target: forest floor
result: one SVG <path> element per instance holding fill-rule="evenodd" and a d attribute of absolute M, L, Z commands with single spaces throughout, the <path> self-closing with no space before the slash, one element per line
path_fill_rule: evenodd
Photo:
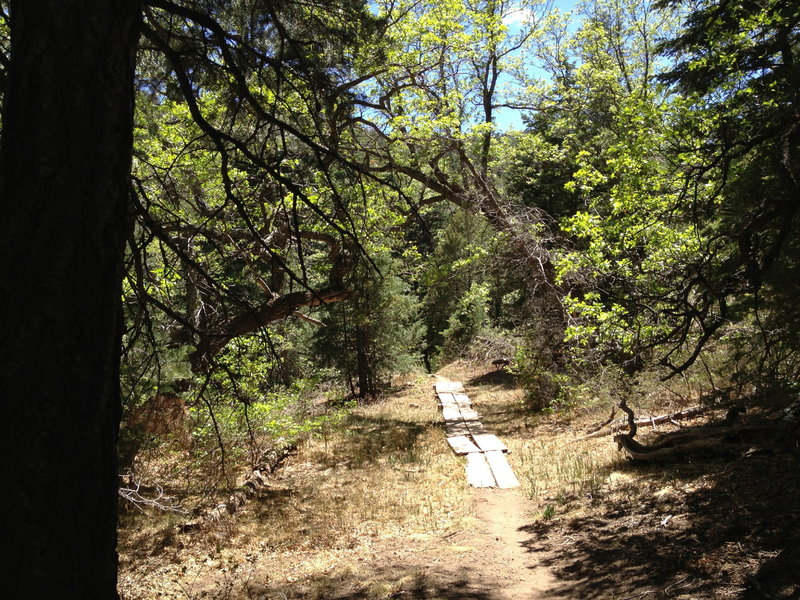
<path fill-rule="evenodd" d="M 120 593 L 123 600 L 181 599 L 443 599 L 488 600 L 624 598 L 636 599 L 800 598 L 800 471 L 795 457 L 776 451 L 757 451 L 735 456 L 710 453 L 672 464 L 640 465 L 624 460 L 610 436 L 580 439 L 592 424 L 604 421 L 609 406 L 533 417 L 525 411 L 521 393 L 510 373 L 456 363 L 439 374 L 463 383 L 484 425 L 509 445 L 509 461 L 522 484 L 518 490 L 471 489 L 466 485 L 463 458 L 454 456 L 447 445 L 430 377 L 410 376 L 388 396 L 356 409 L 343 425 L 303 444 L 272 477 L 268 486 L 233 516 L 190 532 L 180 533 L 181 515 L 123 513 L 120 535 Z M 641 412 L 669 412 L 685 408 L 692 398 L 666 400 Z M 682 424 L 691 427 L 722 417 L 719 412 Z"/>

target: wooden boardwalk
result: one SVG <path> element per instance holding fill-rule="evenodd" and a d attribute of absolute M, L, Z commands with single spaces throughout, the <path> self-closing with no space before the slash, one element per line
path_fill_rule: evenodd
<path fill-rule="evenodd" d="M 467 460 L 466 473 L 468 482 L 472 487 L 509 488 L 517 487 L 519 483 L 506 458 L 507 448 L 499 439 L 484 428 L 461 383 L 455 382 L 439 382 L 434 386 L 444 420 L 448 444 L 457 455 L 465 455 Z"/>

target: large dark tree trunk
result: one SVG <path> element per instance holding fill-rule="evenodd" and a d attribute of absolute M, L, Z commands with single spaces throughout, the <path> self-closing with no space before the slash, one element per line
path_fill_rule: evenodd
<path fill-rule="evenodd" d="M 0 521 L 4 557 L 0 564 L 0 597 L 9 599 L 46 598 L 116 598 L 116 443 L 119 420 L 118 365 L 121 324 L 120 301 L 121 269 L 126 228 L 126 203 L 131 157 L 134 59 L 140 10 L 137 0 L 11 0 L 11 65 L 3 111 L 0 145 L 0 328 L 0 417 L 5 426 L 0 441 L 0 478 L 5 506 Z"/>

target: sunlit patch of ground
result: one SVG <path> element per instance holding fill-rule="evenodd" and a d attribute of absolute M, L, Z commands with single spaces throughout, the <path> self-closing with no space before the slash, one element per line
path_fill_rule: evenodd
<path fill-rule="evenodd" d="M 533 415 L 527 412 L 512 375 L 485 365 L 455 363 L 441 373 L 464 384 L 485 426 L 509 445 L 509 459 L 522 484 L 518 495 L 504 496 L 471 490 L 465 486 L 464 460 L 449 452 L 428 376 L 412 377 L 385 399 L 358 408 L 342 429 L 332 430 L 303 445 L 261 493 L 232 518 L 191 533 L 177 533 L 181 518 L 160 515 L 122 521 L 120 589 L 125 600 L 160 598 L 359 599 L 401 598 L 483 600 L 553 598 L 800 598 L 800 471 L 795 457 L 778 450 L 731 456 L 699 455 L 685 461 L 659 465 L 635 464 L 623 459 L 610 435 L 581 440 L 591 425 L 607 419 L 609 407 L 601 405 L 568 413 Z M 671 411 L 679 407 L 652 399 L 649 411 Z M 645 442 L 651 428 L 642 427 L 639 436 Z M 721 418 L 712 412 L 704 420 Z"/>
<path fill-rule="evenodd" d="M 398 590 L 429 585 L 433 590 L 438 584 L 425 575 L 432 546 L 438 556 L 460 553 L 446 542 L 447 536 L 473 525 L 471 491 L 465 485 L 461 460 L 448 451 L 429 377 L 413 376 L 389 397 L 357 408 L 343 425 L 304 443 L 256 498 L 250 501 L 234 517 L 205 527 L 199 532 L 177 533 L 178 517 L 157 515 L 152 519 L 137 519 L 135 528 L 122 529 L 120 589 L 126 599 L 206 597 L 332 597 L 336 594 L 367 593 L 369 597 L 390 597 Z M 407 560 L 410 555 L 421 555 L 423 560 Z"/>

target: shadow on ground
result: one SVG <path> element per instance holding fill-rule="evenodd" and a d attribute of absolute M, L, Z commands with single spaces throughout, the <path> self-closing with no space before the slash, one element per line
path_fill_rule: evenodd
<path fill-rule="evenodd" d="M 245 597 L 256 600 L 271 600 L 277 598 L 288 600 L 302 599 L 331 600 L 369 600 L 377 598 L 397 598 L 421 600 L 498 600 L 497 590 L 493 586 L 470 579 L 469 574 L 465 568 L 454 574 L 441 574 L 428 570 L 409 571 L 399 566 L 395 568 L 383 568 L 370 572 L 366 581 L 363 574 L 349 573 L 342 575 L 320 576 L 298 582 L 291 587 L 260 583 L 256 580 L 248 583 Z"/>
<path fill-rule="evenodd" d="M 346 425 L 347 443 L 338 446 L 336 452 L 323 454 L 315 457 L 324 468 L 344 464 L 353 467 L 359 467 L 382 458 L 393 457 L 400 462 L 416 462 L 415 451 L 419 439 L 432 427 L 438 427 L 439 423 L 431 424 L 403 421 L 395 419 L 374 418 L 351 414 Z"/>
<path fill-rule="evenodd" d="M 509 390 L 513 390 L 518 388 L 517 377 L 512 373 L 502 368 L 497 370 L 491 370 L 482 375 L 471 378 L 463 384 L 468 388 L 472 386 L 494 386 Z"/>
<path fill-rule="evenodd" d="M 535 522 L 523 528 L 530 536 L 525 545 L 530 552 L 551 552 L 544 565 L 551 566 L 559 584 L 556 591 L 564 596 L 585 599 L 616 598 L 719 598 L 778 599 L 800 598 L 800 470 L 794 456 L 776 450 L 738 458 L 699 460 L 686 464 L 653 466 L 629 464 L 621 468 L 633 477 L 627 487 L 605 497 L 585 500 L 582 508 L 551 520 Z"/>

